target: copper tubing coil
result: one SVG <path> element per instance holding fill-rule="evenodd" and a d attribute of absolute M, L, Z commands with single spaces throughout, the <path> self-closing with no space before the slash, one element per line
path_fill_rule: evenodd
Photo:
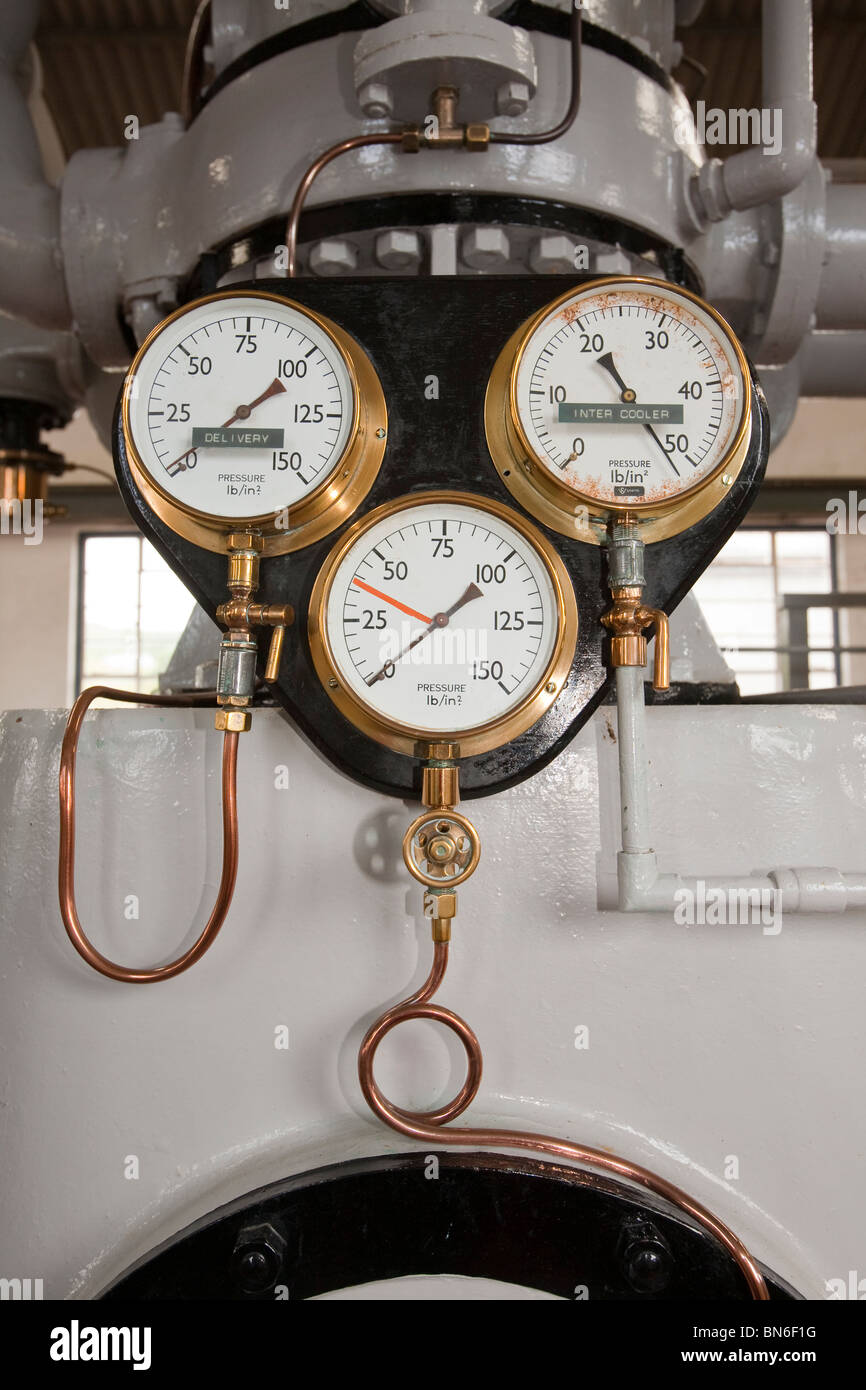
<path fill-rule="evenodd" d="M 381 1121 L 405 1136 L 421 1141 L 471 1147 L 528 1149 L 603 1170 L 652 1191 L 696 1221 L 725 1247 L 737 1264 L 754 1300 L 769 1300 L 766 1283 L 757 1264 L 742 1242 L 720 1219 L 678 1187 L 645 1168 L 613 1154 L 559 1138 L 520 1130 L 469 1128 L 445 1131 L 440 1128 L 461 1114 L 473 1100 L 481 1083 L 482 1055 L 478 1039 L 468 1024 L 452 1011 L 431 1002 L 444 977 L 448 959 L 448 943 L 435 943 L 433 963 L 428 978 L 417 992 L 385 1012 L 369 1029 L 359 1049 L 358 1069 L 360 1085 L 367 1103 Z M 379 1089 L 373 1073 L 375 1052 L 386 1034 L 399 1024 L 416 1019 L 428 1019 L 448 1026 L 462 1041 L 468 1060 L 467 1080 L 455 1098 L 435 1111 L 424 1112 L 405 1110 L 391 1103 Z"/>
<path fill-rule="evenodd" d="M 236 784 L 238 733 L 228 732 L 224 734 L 222 770 L 223 863 L 219 891 L 208 921 L 195 942 L 184 954 L 163 966 L 149 970 L 128 968 L 111 961 L 92 945 L 81 926 L 75 902 L 75 767 L 80 729 L 90 704 L 99 697 L 128 703 L 175 707 L 215 704 L 213 693 L 182 696 L 148 695 L 100 686 L 86 688 L 71 708 L 61 749 L 59 788 L 60 812 L 59 889 L 60 911 L 66 931 L 75 949 L 93 969 L 114 980 L 130 983 L 150 983 L 172 978 L 196 963 L 213 943 L 228 913 L 236 881 L 238 862 L 238 838 Z"/>
<path fill-rule="evenodd" d="M 383 133 L 364 134 L 348 138 L 329 148 L 310 165 L 298 185 L 289 213 L 286 230 L 287 274 L 290 279 L 297 274 L 297 241 L 301 212 L 311 185 L 319 174 L 332 160 L 349 151 L 371 145 L 402 145 L 404 137 L 403 130 Z M 524 133 L 490 132 L 490 143 L 531 146 L 549 143 L 563 136 L 574 123 L 580 106 L 581 87 L 582 13 L 577 3 L 572 3 L 570 33 L 571 57 L 571 87 L 569 103 L 563 119 L 554 127 L 544 131 Z"/>

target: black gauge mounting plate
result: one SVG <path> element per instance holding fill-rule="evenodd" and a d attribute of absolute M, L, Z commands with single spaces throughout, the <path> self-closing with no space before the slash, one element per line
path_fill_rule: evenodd
<path fill-rule="evenodd" d="M 364 502 L 345 527 L 386 501 L 417 490 L 455 489 L 490 497 L 519 510 L 494 468 L 485 439 L 484 398 L 492 367 L 507 340 L 531 314 L 592 276 L 482 277 L 260 280 L 231 286 L 236 293 L 252 290 L 274 292 L 327 316 L 356 338 L 369 356 L 382 384 L 389 415 L 388 441 L 380 471 Z M 417 797 L 421 773 L 417 761 L 373 742 L 342 715 L 327 696 L 314 669 L 307 640 L 307 617 L 312 586 L 342 527 L 306 549 L 262 560 L 259 602 L 291 602 L 297 618 L 288 635 L 278 679 L 269 690 L 308 738 L 341 770 L 365 785 L 402 797 Z M 599 620 L 610 604 L 604 550 L 539 527 L 562 557 L 574 585 L 579 611 L 579 634 L 574 663 L 557 701 L 535 725 L 507 745 L 461 762 L 461 793 L 466 797 L 485 795 L 518 783 L 545 765 L 570 741 L 603 699 L 611 677 L 605 664 L 607 636 Z M 769 450 L 769 417 L 760 387 L 752 372 L 752 432 L 747 460 L 721 506 L 689 530 L 646 548 L 646 602 L 671 613 L 745 516 L 762 481 Z M 172 531 L 147 508 L 130 473 L 119 414 L 114 425 L 115 465 L 121 493 L 134 520 L 211 618 L 226 597 L 226 557 L 204 551 Z M 260 635 L 262 669 L 269 633 Z"/>

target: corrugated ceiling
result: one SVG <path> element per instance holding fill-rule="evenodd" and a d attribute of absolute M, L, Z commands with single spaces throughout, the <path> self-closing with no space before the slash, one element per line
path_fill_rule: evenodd
<path fill-rule="evenodd" d="M 124 116 L 135 113 L 143 125 L 158 120 L 166 110 L 178 110 L 186 34 L 198 0 L 44 0 L 37 42 L 44 66 L 45 96 L 67 155 L 84 146 L 115 145 L 122 140 Z M 814 0 L 815 32 L 815 88 L 819 111 L 819 153 L 826 159 L 866 158 L 866 0 Z M 707 69 L 706 79 L 685 64 L 677 74 L 691 97 L 722 108 L 758 106 L 760 101 L 760 0 L 708 0 L 696 24 L 680 32 L 687 56 Z"/>

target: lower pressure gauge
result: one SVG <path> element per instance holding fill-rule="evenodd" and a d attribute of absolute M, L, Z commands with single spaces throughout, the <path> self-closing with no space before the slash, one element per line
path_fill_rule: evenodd
<path fill-rule="evenodd" d="M 183 307 L 160 324 L 141 346 L 125 381 L 122 405 L 122 428 L 132 476 L 152 510 L 175 531 L 208 550 L 224 551 L 227 534 L 242 528 L 261 532 L 264 553 L 284 553 L 308 544 L 336 528 L 355 509 L 371 487 L 384 452 L 387 422 L 384 397 L 373 367 L 357 343 L 338 326 L 300 305 L 270 293 L 225 291 Z"/>
<path fill-rule="evenodd" d="M 513 739 L 537 721 L 555 700 L 572 665 L 577 637 L 577 609 L 571 581 L 557 553 L 532 525 L 498 502 L 462 492 L 425 492 L 405 496 L 378 508 L 347 531 L 327 559 L 315 585 L 310 605 L 309 632 L 313 660 L 324 688 L 341 711 L 366 734 L 396 751 L 412 755 L 422 741 L 458 742 L 462 756 L 481 753 Z"/>
<path fill-rule="evenodd" d="M 640 278 L 612 278 L 589 282 L 557 299 L 524 324 L 506 345 L 491 374 L 485 409 L 487 437 L 492 458 L 505 484 L 525 508 L 558 532 L 602 544 L 611 518 L 633 519 L 646 541 L 661 539 L 694 524 L 723 501 L 746 459 L 751 436 L 752 381 L 744 354 L 725 321 L 697 296 L 665 282 Z"/>

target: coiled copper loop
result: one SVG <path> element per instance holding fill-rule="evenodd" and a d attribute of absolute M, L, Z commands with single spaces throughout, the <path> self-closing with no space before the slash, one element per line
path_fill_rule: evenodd
<path fill-rule="evenodd" d="M 128 968 L 113 962 L 98 951 L 88 939 L 80 923 L 75 902 L 75 766 L 79 735 L 86 712 L 93 700 L 100 697 L 122 702 L 173 707 L 215 704 L 213 694 L 178 696 L 147 695 L 94 685 L 81 694 L 70 711 L 61 750 L 59 790 L 60 802 L 59 901 L 64 926 L 75 949 L 93 969 L 114 980 L 131 983 L 149 983 L 172 978 L 196 963 L 213 943 L 228 913 L 236 881 L 238 862 L 238 837 L 236 791 L 237 733 L 226 732 L 224 736 L 222 771 L 223 864 L 218 894 L 208 921 L 195 942 L 183 955 L 163 966 L 149 970 Z"/>
<path fill-rule="evenodd" d="M 647 1169 L 615 1155 L 555 1137 L 518 1130 L 463 1128 L 444 1132 L 441 1127 L 461 1114 L 476 1096 L 482 1073 L 482 1056 L 478 1039 L 470 1027 L 451 1010 L 429 1003 L 445 976 L 448 958 L 448 943 L 435 943 L 432 969 L 424 985 L 413 995 L 387 1011 L 369 1028 L 359 1051 L 359 1081 L 365 1100 L 377 1116 L 387 1125 L 406 1136 L 421 1141 L 471 1147 L 527 1149 L 601 1169 L 650 1190 L 685 1213 L 717 1239 L 737 1262 L 754 1300 L 768 1300 L 769 1294 L 761 1270 L 738 1237 L 716 1216 L 676 1186 Z M 450 1027 L 463 1042 L 470 1066 L 463 1088 L 451 1102 L 432 1112 L 408 1111 L 394 1105 L 383 1095 L 375 1080 L 373 1068 L 376 1050 L 387 1033 L 398 1024 L 423 1017 Z"/>

